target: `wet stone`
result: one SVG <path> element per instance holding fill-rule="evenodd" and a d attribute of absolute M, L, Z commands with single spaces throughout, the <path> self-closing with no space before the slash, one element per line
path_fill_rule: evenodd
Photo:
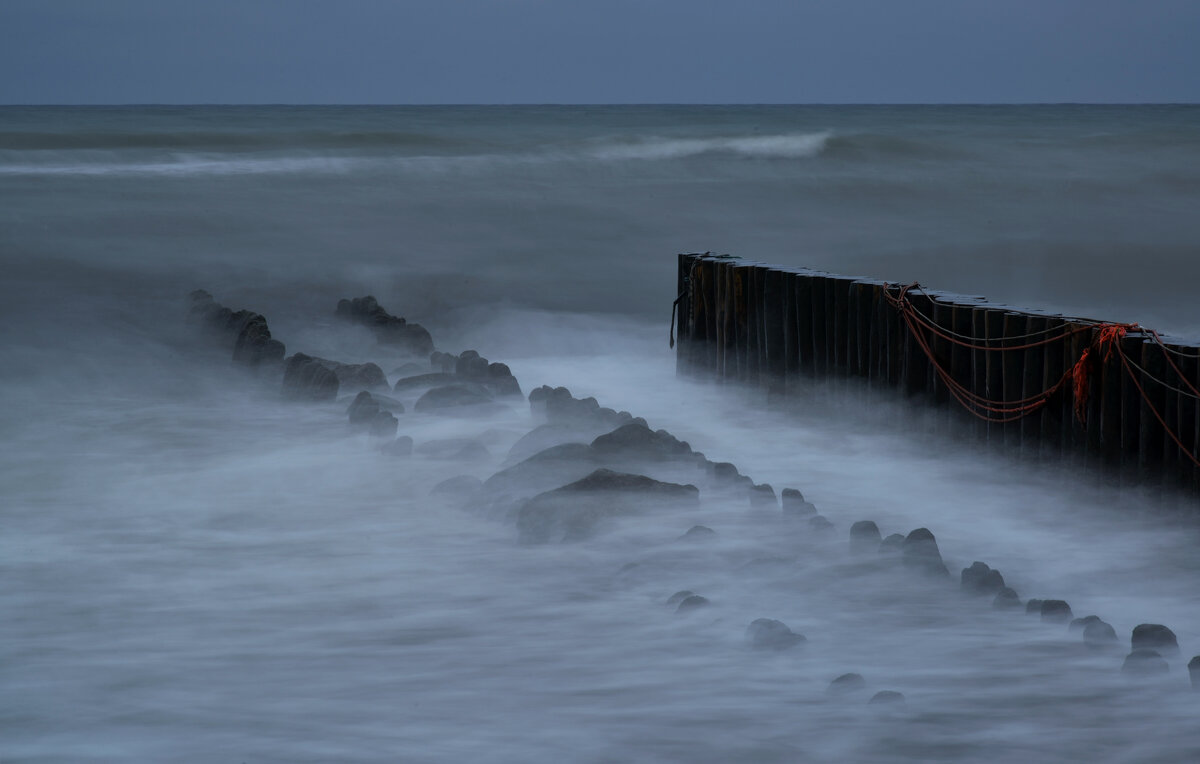
<path fill-rule="evenodd" d="M 1120 642 L 1114 628 L 1110 624 L 1098 619 L 1096 621 L 1090 622 L 1082 629 L 1082 640 L 1090 647 L 1099 648 L 1115 646 Z"/>
<path fill-rule="evenodd" d="M 1191 685 L 1194 690 L 1200 690 L 1200 656 L 1194 656 L 1189 662 L 1187 666 L 1189 674 Z"/>
<path fill-rule="evenodd" d="M 368 425 L 380 410 L 380 406 L 370 393 L 364 390 L 359 392 L 347 410 L 349 422 L 354 425 Z"/>
<path fill-rule="evenodd" d="M 666 602 L 667 606 L 676 606 L 685 599 L 693 595 L 695 593 L 690 590 L 682 590 L 675 593 L 668 598 Z"/>
<path fill-rule="evenodd" d="M 1155 650 L 1164 655 L 1171 655 L 1178 654 L 1179 650 L 1177 638 L 1174 632 L 1166 626 L 1159 624 L 1140 624 L 1134 628 L 1131 637 L 1131 648 L 1135 651 L 1140 648 L 1146 648 Z"/>
<path fill-rule="evenodd" d="M 995 609 L 1015 609 L 1020 607 L 1020 602 L 1018 594 L 1014 589 L 1006 586 L 1000 589 L 995 596 L 992 604 Z"/>
<path fill-rule="evenodd" d="M 369 432 L 371 436 L 385 438 L 394 438 L 398 428 L 398 419 L 390 412 L 381 410 L 376 413 L 369 422 Z"/>
<path fill-rule="evenodd" d="M 948 576 L 949 572 L 942 560 L 934 535 L 926 528 L 918 528 L 908 534 L 905 538 L 901 549 L 903 562 L 905 566 L 916 571 L 936 576 Z"/>
<path fill-rule="evenodd" d="M 815 505 L 805 500 L 802 494 L 798 489 L 792 488 L 784 488 L 781 493 L 781 505 L 784 516 L 799 516 L 801 517 L 816 514 L 817 511 Z"/>
<path fill-rule="evenodd" d="M 778 506 L 775 492 L 772 486 L 766 483 L 753 485 L 749 492 L 749 499 L 751 507 L 765 507 L 774 508 Z"/>
<path fill-rule="evenodd" d="M 849 544 L 852 552 L 860 553 L 877 549 L 882 540 L 881 534 L 876 523 L 868 520 L 861 520 L 852 524 L 849 533 Z"/>
<path fill-rule="evenodd" d="M 824 516 L 818 514 L 811 517 L 808 522 L 810 530 L 814 533 L 821 534 L 827 534 L 832 533 L 835 529 L 834 524 Z"/>
<path fill-rule="evenodd" d="M 1069 631 L 1073 632 L 1078 631 L 1083 631 L 1089 624 L 1102 621 L 1098 615 L 1089 615 L 1081 618 L 1076 618 L 1071 621 L 1068 627 Z"/>
<path fill-rule="evenodd" d="M 1035 614 L 1040 615 L 1043 602 L 1043 600 L 1035 598 L 1031 598 L 1026 604 L 1026 614 L 1031 615 Z"/>
<path fill-rule="evenodd" d="M 838 695 L 848 694 L 864 690 L 866 686 L 865 678 L 861 674 L 855 673 L 846 673 L 832 680 L 827 689 L 827 693 Z"/>
<path fill-rule="evenodd" d="M 1169 666 L 1157 650 L 1145 648 L 1134 649 L 1125 659 L 1121 669 L 1122 675 L 1143 676 L 1151 676 L 1169 673 Z"/>
<path fill-rule="evenodd" d="M 746 630 L 746 639 L 751 646 L 760 649 L 769 649 L 780 650 L 790 648 L 807 640 L 803 635 L 794 632 L 785 624 L 778 620 L 763 618 L 759 618 L 752 622 Z"/>
<path fill-rule="evenodd" d="M 698 541 L 707 541 L 716 538 L 717 534 L 711 528 L 701 525 L 697 525 L 690 528 L 680 539 L 693 542 Z"/>
<path fill-rule="evenodd" d="M 1046 622 L 1067 623 L 1072 619 L 1072 612 L 1069 604 L 1061 600 L 1046 600 L 1042 602 L 1040 610 L 1041 620 Z"/>
<path fill-rule="evenodd" d="M 906 703 L 905 697 L 902 693 L 895 691 L 886 690 L 878 692 L 869 699 L 869 704 L 902 704 Z"/>
<path fill-rule="evenodd" d="M 711 602 L 703 596 L 693 594 L 681 600 L 676 611 L 678 613 L 684 613 L 708 606 Z"/>
<path fill-rule="evenodd" d="M 962 570 L 961 575 L 961 587 L 964 592 L 971 595 L 980 596 L 993 595 L 1005 587 L 1004 579 L 1000 573 L 982 562 L 976 561 L 969 567 Z"/>

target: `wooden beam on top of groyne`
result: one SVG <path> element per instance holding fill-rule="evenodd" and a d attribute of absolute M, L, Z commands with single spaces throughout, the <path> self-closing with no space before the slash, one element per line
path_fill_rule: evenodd
<path fill-rule="evenodd" d="M 872 388 L 897 390 L 908 398 L 933 404 L 929 420 L 936 432 L 965 431 L 1034 459 L 1062 459 L 1091 468 L 1122 485 L 1181 488 L 1200 495 L 1200 344 L 1172 341 L 1145 327 L 1012 308 L 973 297 L 807 269 L 776 266 L 707 254 L 679 254 L 676 309 L 678 369 L 766 387 L 773 395 L 794 392 L 805 380 L 820 379 L 836 387 L 856 378 Z"/>

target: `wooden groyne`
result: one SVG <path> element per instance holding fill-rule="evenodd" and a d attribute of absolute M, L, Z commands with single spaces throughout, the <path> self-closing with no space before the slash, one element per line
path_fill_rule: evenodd
<path fill-rule="evenodd" d="M 813 378 L 835 383 L 856 378 L 868 387 L 885 388 L 933 405 L 935 429 L 966 432 L 1039 460 L 1062 459 L 1078 462 L 1123 485 L 1181 487 L 1194 496 L 1200 492 L 1200 346 L 1176 342 L 1140 326 L 1017 309 L 973 297 L 926 290 L 918 284 L 903 285 L 705 254 L 680 254 L 678 260 L 678 369 L 765 387 L 773 394 L 788 395 L 810 387 Z"/>

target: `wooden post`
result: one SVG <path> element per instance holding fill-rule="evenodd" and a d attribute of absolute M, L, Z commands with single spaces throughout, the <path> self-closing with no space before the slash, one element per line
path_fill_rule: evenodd
<path fill-rule="evenodd" d="M 1024 353 L 1023 382 L 1021 400 L 1030 400 L 1045 390 L 1045 346 L 1033 346 L 1021 351 L 1011 351 Z M 1043 413 L 1041 409 L 1030 413 L 1019 421 L 1023 453 L 1035 459 L 1039 458 L 1041 454 L 1040 433 Z M 1026 332 L 1027 338 L 1015 341 L 1015 345 L 1032 345 L 1047 338 L 1048 319 L 1044 316 L 1032 315 L 1027 319 Z"/>
<path fill-rule="evenodd" d="M 1024 373 L 1025 351 L 1009 349 L 1023 341 L 1017 340 L 1005 342 L 1005 350 L 1001 353 L 1003 398 L 1006 403 L 1018 401 L 1024 396 Z M 1003 336 L 1007 338 L 1014 337 L 1022 337 L 1027 334 L 1028 316 L 1021 313 L 1009 311 L 1003 314 Z M 1019 420 L 1001 425 L 1004 443 L 1019 450 L 1021 441 L 1020 436 L 1021 429 Z"/>
<path fill-rule="evenodd" d="M 1134 370 L 1139 376 L 1143 392 L 1140 417 L 1140 432 L 1139 471 L 1142 483 L 1149 484 L 1158 482 L 1155 478 L 1163 460 L 1164 450 L 1165 431 L 1155 415 L 1162 416 L 1165 405 L 1165 389 L 1160 384 L 1147 378 L 1164 379 L 1165 360 L 1160 350 L 1152 340 L 1146 339 L 1141 344 L 1140 358 L 1133 358 L 1141 367 L 1145 373 Z"/>
<path fill-rule="evenodd" d="M 1045 339 L 1050 340 L 1041 348 L 1043 372 L 1041 390 L 1049 390 L 1061 382 L 1064 372 L 1064 348 L 1065 342 L 1062 336 L 1065 324 L 1064 318 L 1058 316 L 1046 317 L 1046 332 Z M 1040 436 L 1039 452 L 1042 458 L 1049 460 L 1056 459 L 1061 456 L 1063 437 L 1063 415 L 1062 402 L 1065 392 L 1060 392 L 1047 399 L 1040 418 Z"/>

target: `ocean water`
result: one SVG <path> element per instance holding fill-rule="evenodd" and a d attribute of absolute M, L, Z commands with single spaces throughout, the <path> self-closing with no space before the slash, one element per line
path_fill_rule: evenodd
<path fill-rule="evenodd" d="M 1184 664 L 1200 650 L 1195 526 L 1163 512 L 1158 498 L 1113 494 L 1068 471 L 1010 463 L 975 447 L 913 433 L 904 407 L 882 396 L 815 397 L 785 411 L 768 408 L 757 392 L 676 377 L 666 338 L 678 251 L 711 251 L 986 295 L 996 301 L 1143 324 L 1186 337 L 1200 336 L 1195 290 L 1200 268 L 1200 107 L 673 107 L 226 107 L 0 108 L 0 395 L 0 760 L 24 762 L 91 761 L 1190 761 L 1200 757 L 1197 704 Z M 280 401 L 278 380 L 246 374 L 186 323 L 186 293 L 199 286 L 230 307 L 261 311 L 290 351 L 380 364 L 394 384 L 407 358 L 332 316 L 337 299 L 373 293 L 387 309 L 428 327 L 441 351 L 472 349 L 511 366 L 524 391 L 555 384 L 643 418 L 762 482 L 799 488 L 836 527 L 822 538 L 724 495 L 703 495 L 698 508 L 631 518 L 584 543 L 521 546 L 511 518 L 429 493 L 440 480 L 464 474 L 487 479 L 536 419 L 521 401 L 480 420 L 404 414 L 399 429 L 418 443 L 468 437 L 486 446 L 488 457 L 466 462 L 420 454 L 399 459 L 345 424 L 345 401 L 307 406 Z M 847 550 L 847 528 L 858 519 L 875 519 L 885 535 L 930 527 L 953 576 L 976 559 L 988 562 L 1024 597 L 1060 598 L 1113 624 L 1122 648 L 1086 650 L 1077 633 L 962 596 L 954 584 L 897 576 Z M 1119 672 L 1134 625 L 1167 623 L 1182 647 L 1164 678 L 1137 682 Z M 808 637 L 799 648 L 766 655 L 745 645 L 745 627 L 757 617 L 777 618 Z M 710 607 L 682 616 L 664 603 L 682 588 L 709 597 Z M 866 677 L 864 693 L 833 697 L 828 682 L 847 671 Z M 677 540 L 695 523 L 717 531 L 704 545 Z M 900 707 L 866 703 L 879 689 L 904 693 Z"/>

